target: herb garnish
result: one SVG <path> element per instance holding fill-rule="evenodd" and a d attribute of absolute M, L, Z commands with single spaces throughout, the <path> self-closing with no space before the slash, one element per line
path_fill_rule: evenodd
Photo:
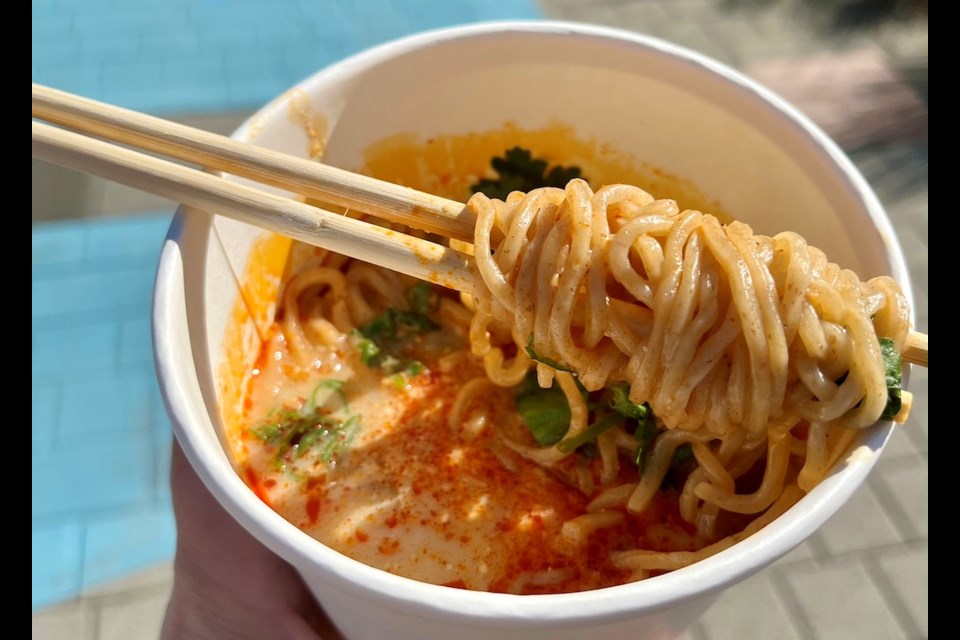
<path fill-rule="evenodd" d="M 394 308 L 389 308 L 383 313 L 361 327 L 360 332 L 364 337 L 371 340 L 382 349 L 386 344 L 403 342 L 414 336 L 424 332 L 436 330 L 440 327 L 426 315 L 420 312 L 399 310 Z"/>
<path fill-rule="evenodd" d="M 337 379 L 326 379 L 319 382 L 312 392 L 308 400 L 301 411 L 302 414 L 308 415 L 314 412 L 318 406 L 325 406 L 328 398 L 332 396 L 337 398 L 342 408 L 349 412 L 349 405 L 344 391 L 343 390 L 344 381 Z"/>
<path fill-rule="evenodd" d="M 660 430 L 657 426 L 653 412 L 647 403 L 639 404 L 633 402 L 629 399 L 630 385 L 625 382 L 618 382 L 607 389 L 609 406 L 619 414 L 637 421 L 633 436 L 638 443 L 632 459 L 642 476 L 646 454 Z"/>
<path fill-rule="evenodd" d="M 521 191 L 526 192 L 539 187 L 554 187 L 563 188 L 570 180 L 581 177 L 581 169 L 576 166 L 565 167 L 557 165 L 547 171 L 548 163 L 544 160 L 534 158 L 530 150 L 516 146 L 504 152 L 503 156 L 491 158 L 491 166 L 500 175 L 495 179 L 482 179 L 470 187 L 472 193 L 482 192 L 488 197 L 503 200 L 513 191 Z"/>
<path fill-rule="evenodd" d="M 651 422 L 652 424 L 653 416 L 652 411 L 647 403 L 642 404 L 636 404 L 629 399 L 630 385 L 625 382 L 618 382 L 608 388 L 610 396 L 609 402 L 609 406 L 618 413 L 626 417 L 636 419 L 642 423 Z"/>
<path fill-rule="evenodd" d="M 301 456 L 312 448 L 317 448 L 320 458 L 324 463 L 329 464 L 336 453 L 350 442 L 359 424 L 359 416 L 353 414 L 344 422 L 337 421 L 332 423 L 328 421 L 322 424 L 320 428 L 314 428 L 308 431 L 301 437 L 297 446 L 297 457 Z"/>
<path fill-rule="evenodd" d="M 363 334 L 359 330 L 355 330 L 354 334 L 357 339 L 357 347 L 360 353 L 361 361 L 368 366 L 374 366 L 372 363 L 375 357 L 380 353 L 380 349 L 374 341 L 363 337 Z"/>
<path fill-rule="evenodd" d="M 880 418 L 890 420 L 895 418 L 901 409 L 902 403 L 901 395 L 902 373 L 901 355 L 896 350 L 895 342 L 890 338 L 883 337 L 879 339 L 884 366 L 888 398 L 887 403 Z"/>
<path fill-rule="evenodd" d="M 616 426 L 623 423 L 623 417 L 617 414 L 608 414 L 583 430 L 580 434 L 566 439 L 562 441 L 557 445 L 557 449 L 564 453 L 569 453 L 588 443 L 594 442 L 599 435 Z"/>
<path fill-rule="evenodd" d="M 687 463 L 694 458 L 692 446 L 689 442 L 675 448 L 670 464 L 661 484 L 660 489 L 665 491 L 671 487 L 679 487 L 684 473 L 684 468 Z"/>
<path fill-rule="evenodd" d="M 360 415 L 351 415 L 344 420 L 334 416 L 329 400 L 336 399 L 337 409 L 350 410 L 343 389 L 343 380 L 328 379 L 320 382 L 300 410 L 274 410 L 258 425 L 250 430 L 253 436 L 275 449 L 274 460 L 279 467 L 302 458 L 307 452 L 315 452 L 322 463 L 329 464 L 340 450 L 351 442 L 360 424 Z"/>
<path fill-rule="evenodd" d="M 531 434 L 540 446 L 555 446 L 563 453 L 577 452 L 592 458 L 596 453 L 596 438 L 610 429 L 623 427 L 632 432 L 637 444 L 632 460 L 637 467 L 639 476 L 643 476 L 646 459 L 655 441 L 665 430 L 658 427 L 656 417 L 647 403 L 637 404 L 629 399 L 630 384 L 618 382 L 600 391 L 589 393 L 581 387 L 581 391 L 594 418 L 594 422 L 576 436 L 566 438 L 572 415 L 564 392 L 558 387 L 544 389 L 539 387 L 535 371 L 525 378 L 516 399 L 516 407 Z M 675 450 L 667 473 L 661 485 L 662 491 L 678 484 L 688 462 L 694 457 L 691 444 L 683 444 Z"/>
<path fill-rule="evenodd" d="M 533 348 L 534 337 L 531 333 L 527 340 L 526 351 L 530 358 L 535 361 L 546 365 L 557 370 L 566 372 L 575 373 L 574 369 L 548 357 L 539 355 Z"/>
<path fill-rule="evenodd" d="M 418 335 L 439 329 L 439 325 L 427 315 L 436 312 L 440 306 L 439 294 L 428 283 L 417 283 L 407 290 L 405 297 L 411 309 L 405 310 L 390 308 L 355 331 L 356 344 L 362 363 L 372 368 L 377 368 L 387 374 L 397 374 L 401 372 L 413 377 L 425 370 L 424 365 L 418 361 L 409 357 L 405 352 L 410 340 Z"/>
<path fill-rule="evenodd" d="M 640 405 L 629 401 L 629 384 L 622 382 L 592 394 L 580 387 L 589 410 L 594 413 L 595 421 L 579 434 L 564 440 L 570 426 L 571 412 L 564 392 L 558 387 L 544 389 L 539 386 L 535 372 L 531 372 L 525 379 L 515 400 L 517 409 L 534 439 L 542 446 L 556 445 L 564 454 L 573 451 L 588 452 L 588 445 L 592 447 L 600 434 L 612 428 L 624 425 L 633 431 L 638 444 L 634 459 L 641 472 L 644 453 L 661 430 L 657 428 L 654 415 L 646 403 Z"/>
<path fill-rule="evenodd" d="M 899 414 L 902 407 L 901 387 L 902 383 L 902 359 L 896 348 L 894 340 L 885 336 L 878 339 L 885 371 L 885 379 L 888 395 L 888 400 L 879 419 L 892 420 Z M 844 372 L 834 383 L 840 386 L 847 378 L 849 372 Z M 856 404 L 855 408 L 861 406 L 862 400 Z"/>
<path fill-rule="evenodd" d="M 539 387 L 535 373 L 527 376 L 516 399 L 516 407 L 533 437 L 542 446 L 549 446 L 561 441 L 569 428 L 571 417 L 569 405 L 562 390 L 557 386 L 546 389 Z"/>
<path fill-rule="evenodd" d="M 438 293 L 432 285 L 426 282 L 419 282 L 410 287 L 405 294 L 405 298 L 408 304 L 413 311 L 424 315 L 429 315 L 434 313 L 439 310 L 440 304 L 440 297 Z"/>

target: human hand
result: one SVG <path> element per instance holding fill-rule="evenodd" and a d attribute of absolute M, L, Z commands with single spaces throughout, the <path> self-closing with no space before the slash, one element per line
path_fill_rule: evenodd
<path fill-rule="evenodd" d="M 232 518 L 208 491 L 186 458 L 178 442 L 174 440 L 171 464 L 171 489 L 178 534 L 173 590 L 161 633 L 161 640 L 198 640 L 230 638 L 241 640 L 257 640 L 275 638 L 297 640 L 342 639 L 326 617 L 293 567 L 265 547 Z"/>

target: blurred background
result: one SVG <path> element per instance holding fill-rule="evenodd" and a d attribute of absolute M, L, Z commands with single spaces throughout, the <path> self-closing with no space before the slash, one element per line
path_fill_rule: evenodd
<path fill-rule="evenodd" d="M 928 163 L 927 142 L 927 1 L 923 0 L 192 0 L 32 0 L 32 81 L 227 134 L 262 104 L 321 67 L 383 41 L 427 29 L 493 19 L 562 19 L 629 29 L 689 47 L 746 72 L 798 106 L 842 146 L 878 194 L 898 232 L 914 281 L 918 330 L 927 332 Z M 157 638 L 170 588 L 175 535 L 168 485 L 171 430 L 161 402 L 153 368 L 149 323 L 151 288 L 161 245 L 176 203 L 33 160 L 32 329 L 32 597 L 34 638 L 91 640 Z M 928 634 L 927 370 L 914 368 L 910 385 L 916 399 L 908 425 L 897 430 L 867 483 L 824 528 L 772 567 L 726 592 L 687 636 L 690 640 L 927 638 Z"/>

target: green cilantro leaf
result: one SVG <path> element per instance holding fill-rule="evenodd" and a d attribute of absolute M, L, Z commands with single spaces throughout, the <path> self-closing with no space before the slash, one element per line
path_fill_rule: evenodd
<path fill-rule="evenodd" d="M 890 420 L 894 419 L 902 407 L 901 387 L 902 383 L 902 360 L 896 349 L 895 342 L 891 338 L 881 337 L 879 341 L 885 372 L 885 378 L 888 395 L 887 403 L 881 415 L 881 419 Z M 848 371 L 835 380 L 835 384 L 840 385 L 848 378 Z M 855 408 L 861 406 L 861 402 L 856 403 Z"/>
<path fill-rule="evenodd" d="M 561 389 L 557 385 L 546 390 L 538 386 L 535 373 L 526 378 L 515 401 L 517 410 L 532 435 L 541 446 L 549 446 L 557 443 L 563 438 L 569 428 L 571 413 L 566 397 Z"/>
<path fill-rule="evenodd" d="M 581 168 L 574 166 L 564 167 L 557 165 L 547 171 L 548 163 L 544 160 L 534 158 L 530 150 L 517 146 L 505 151 L 502 157 L 491 158 L 491 166 L 499 174 L 497 179 L 482 179 L 470 187 L 472 193 L 482 192 L 489 197 L 505 200 L 512 191 L 520 191 L 527 192 L 538 187 L 564 187 L 570 180 L 581 177 Z"/>
<path fill-rule="evenodd" d="M 629 399 L 630 385 L 625 382 L 619 382 L 609 387 L 610 397 L 609 406 L 618 413 L 626 417 L 635 419 L 642 422 L 647 420 L 652 417 L 652 412 L 649 406 L 645 403 L 641 405 L 633 402 Z"/>
<path fill-rule="evenodd" d="M 901 358 L 892 339 L 884 337 L 879 339 L 882 357 L 885 369 L 886 384 L 888 392 L 888 398 L 886 406 L 881 416 L 882 419 L 893 420 L 900 411 L 902 406 L 901 390 L 902 378 L 902 367 Z"/>

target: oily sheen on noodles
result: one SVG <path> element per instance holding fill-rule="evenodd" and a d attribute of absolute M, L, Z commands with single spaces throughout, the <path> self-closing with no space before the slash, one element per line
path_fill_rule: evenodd
<path fill-rule="evenodd" d="M 637 187 L 610 184 L 594 192 L 584 180 L 574 179 L 564 189 L 544 188 L 512 193 L 504 203 L 476 193 L 468 203 L 477 216 L 474 248 L 480 279 L 467 303 L 475 309 L 470 331 L 472 351 L 482 358 L 488 379 L 501 386 L 516 385 L 534 364 L 542 388 L 557 383 L 569 402 L 572 416 L 567 438 L 574 438 L 588 427 L 586 393 L 626 381 L 633 403 L 647 403 L 667 433 L 656 441 L 637 482 L 602 491 L 590 507 L 597 516 L 614 507 L 641 514 L 662 483 L 677 448 L 690 444 L 697 465 L 681 489 L 681 514 L 704 534 L 711 532 L 722 512 L 762 514 L 738 536 L 743 537 L 785 510 L 824 477 L 859 430 L 876 422 L 885 410 L 888 394 L 879 337 L 892 339 L 899 353 L 909 332 L 909 307 L 896 282 L 887 276 L 862 282 L 854 272 L 839 268 L 797 234 L 757 235 L 744 223 L 721 224 L 714 216 L 691 210 L 681 211 L 672 200 L 659 200 Z M 728 537 L 697 552 L 658 553 L 641 550 L 618 553 L 618 565 L 640 572 L 681 567 L 733 544 L 738 538 Z M 631 440 L 608 432 L 597 440 L 607 479 L 616 477 L 618 453 L 630 454 Z M 561 446 L 534 447 L 515 442 L 510 446 L 541 465 L 555 465 L 574 452 Z M 736 481 L 763 460 L 763 478 L 753 492 L 737 494 Z"/>

